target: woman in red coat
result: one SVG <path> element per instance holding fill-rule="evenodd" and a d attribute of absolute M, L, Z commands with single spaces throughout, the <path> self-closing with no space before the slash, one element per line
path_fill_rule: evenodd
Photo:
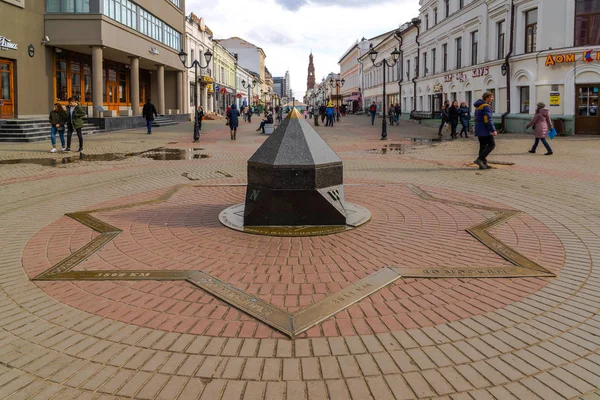
<path fill-rule="evenodd" d="M 526 127 L 526 129 L 533 125 L 534 127 L 535 142 L 531 150 L 528 151 L 531 153 L 535 153 L 540 140 L 545 147 L 547 151 L 546 155 L 552 155 L 553 153 L 551 148 L 546 139 L 548 135 L 548 133 L 552 128 L 552 123 L 550 119 L 549 112 L 545 107 L 545 103 L 541 102 L 537 104 L 537 108 L 534 117 L 530 123 Z"/>

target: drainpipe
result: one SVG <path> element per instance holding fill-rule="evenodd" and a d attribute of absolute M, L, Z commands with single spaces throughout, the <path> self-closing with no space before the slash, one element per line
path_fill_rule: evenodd
<path fill-rule="evenodd" d="M 506 133 L 506 116 L 510 113 L 511 107 L 511 81 L 510 58 L 513 52 L 514 42 L 515 18 L 515 9 L 514 0 L 511 0 L 510 21 L 510 36 L 509 51 L 505 57 L 505 61 L 501 68 L 505 74 L 506 78 L 507 96 L 507 111 L 503 113 L 501 118 L 502 124 L 502 131 Z"/>
<path fill-rule="evenodd" d="M 400 65 L 398 66 L 403 67 L 404 63 L 403 55 L 403 51 L 402 47 L 403 43 L 403 36 L 402 38 L 401 33 L 398 29 L 395 33 L 395 36 L 399 43 L 398 48 L 399 52 L 400 50 L 401 55 L 399 59 L 401 63 Z M 403 82 L 403 73 L 400 73 L 400 78 L 398 82 L 399 91 L 398 98 L 399 104 L 401 108 L 402 106 L 402 100 L 401 85 Z M 402 68 L 398 69 L 402 70 Z"/>
<path fill-rule="evenodd" d="M 417 84 L 416 80 L 418 79 L 419 75 L 420 45 L 419 41 L 420 31 L 420 26 L 421 20 L 417 18 L 413 18 L 411 21 L 413 25 L 415 25 L 417 29 L 417 35 L 415 41 L 417 44 L 417 56 L 416 60 L 417 60 L 415 68 L 416 68 L 416 72 L 415 76 L 412 80 L 413 84 L 413 108 L 412 112 L 416 112 L 417 100 Z"/>

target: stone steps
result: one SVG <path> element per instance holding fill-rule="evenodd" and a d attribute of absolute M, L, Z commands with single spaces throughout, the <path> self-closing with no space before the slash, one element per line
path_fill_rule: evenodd
<path fill-rule="evenodd" d="M 50 140 L 50 133 L 51 127 L 47 120 L 39 119 L 34 120 L 14 120 L 0 121 L 0 142 L 36 142 Z M 101 131 L 96 125 L 89 123 L 84 120 L 84 125 L 81 132 L 85 135 L 93 134 Z"/>
<path fill-rule="evenodd" d="M 179 123 L 166 116 L 157 116 L 159 117 L 155 118 L 152 124 L 152 127 L 160 127 L 176 125 Z"/>

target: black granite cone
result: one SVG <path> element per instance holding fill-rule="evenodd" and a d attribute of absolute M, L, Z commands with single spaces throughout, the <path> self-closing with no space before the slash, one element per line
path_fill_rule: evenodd
<path fill-rule="evenodd" d="M 244 226 L 301 226 L 306 225 L 339 226 L 346 225 L 346 212 L 343 187 L 343 166 L 340 158 L 305 120 L 295 108 L 248 161 L 248 183 L 245 203 Z"/>

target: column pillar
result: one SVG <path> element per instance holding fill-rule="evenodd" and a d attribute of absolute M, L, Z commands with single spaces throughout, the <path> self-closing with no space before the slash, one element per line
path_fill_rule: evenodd
<path fill-rule="evenodd" d="M 183 114 L 183 72 L 178 70 L 177 75 L 177 104 L 176 108 L 178 109 L 178 114 Z"/>
<path fill-rule="evenodd" d="M 202 88 L 202 103 L 207 112 L 213 110 L 209 110 L 208 103 L 208 89 L 206 83 Z M 210 109 L 212 108 L 211 106 Z"/>
<path fill-rule="evenodd" d="M 131 56 L 130 59 L 131 80 L 130 84 L 130 88 L 131 104 L 133 116 L 137 116 L 140 115 L 140 110 L 139 73 L 139 57 L 135 57 Z"/>
<path fill-rule="evenodd" d="M 92 46 L 92 101 L 94 106 L 103 106 L 103 53 L 102 46 Z M 95 108 L 93 113 L 94 117 L 100 117 L 100 114 Z"/>
<path fill-rule="evenodd" d="M 157 65 L 157 93 L 158 97 L 157 101 L 158 107 L 158 115 L 162 115 L 166 114 L 165 109 L 165 92 L 164 69 L 165 69 L 164 65 Z"/>

